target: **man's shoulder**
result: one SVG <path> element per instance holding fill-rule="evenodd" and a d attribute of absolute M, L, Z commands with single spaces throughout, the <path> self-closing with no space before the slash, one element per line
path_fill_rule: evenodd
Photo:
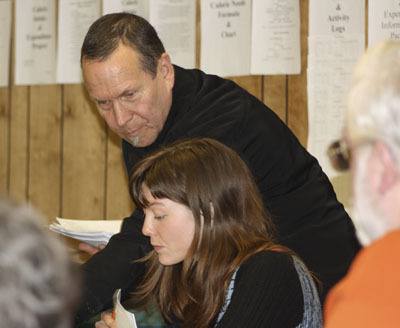
<path fill-rule="evenodd" d="M 238 105 L 238 100 L 245 100 L 251 98 L 257 99 L 243 88 L 233 81 L 229 79 L 202 71 L 198 69 L 188 69 L 177 66 L 174 66 L 175 70 L 175 77 L 174 96 L 180 97 L 186 95 L 188 92 L 197 101 L 194 103 L 200 105 L 202 101 L 213 103 L 218 102 L 224 104 L 233 105 L 229 102 L 232 98 L 236 99 L 234 105 Z M 261 101 L 260 103 L 265 106 Z"/>
<path fill-rule="evenodd" d="M 208 125 L 223 125 L 225 128 L 227 123 L 231 127 L 233 122 L 244 124 L 246 119 L 254 122 L 265 121 L 265 124 L 278 118 L 270 117 L 273 113 L 265 104 L 234 82 L 230 80 L 195 69 L 184 69 L 176 66 L 176 87 L 174 91 L 173 107 L 172 111 L 179 116 L 179 120 L 176 120 L 176 124 L 192 124 L 196 125 L 200 122 L 208 122 Z"/>

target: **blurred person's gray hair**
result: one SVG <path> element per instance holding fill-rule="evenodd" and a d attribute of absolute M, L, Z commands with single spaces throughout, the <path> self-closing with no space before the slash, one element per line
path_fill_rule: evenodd
<path fill-rule="evenodd" d="M 0 199 L 0 327 L 15 328 L 42 328 L 47 327 L 57 328 L 72 327 L 72 316 L 76 305 L 79 287 L 79 280 L 74 279 L 77 274 L 76 269 L 70 261 L 64 245 L 45 229 L 39 215 L 30 207 L 13 204 L 8 201 Z"/>
<path fill-rule="evenodd" d="M 357 64 L 353 74 L 353 78 L 348 97 L 348 109 L 346 113 L 345 120 L 346 135 L 354 145 L 368 141 L 380 140 L 386 144 L 391 151 L 394 158 L 399 162 L 400 156 L 400 42 L 394 41 L 385 41 L 372 48 L 368 49 Z"/>

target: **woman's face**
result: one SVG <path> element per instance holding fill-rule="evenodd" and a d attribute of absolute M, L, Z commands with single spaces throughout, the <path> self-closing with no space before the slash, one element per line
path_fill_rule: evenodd
<path fill-rule="evenodd" d="M 163 265 L 172 265 L 181 262 L 185 259 L 193 240 L 195 228 L 195 221 L 192 211 L 186 206 L 166 198 L 154 198 L 147 187 L 143 185 L 143 194 L 149 205 L 144 211 L 145 215 L 145 219 L 142 231 L 144 235 L 150 237 L 150 241 L 159 258 L 159 262 Z"/>

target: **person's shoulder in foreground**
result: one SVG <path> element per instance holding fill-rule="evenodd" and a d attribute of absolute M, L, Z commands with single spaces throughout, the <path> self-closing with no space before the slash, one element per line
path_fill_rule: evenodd
<path fill-rule="evenodd" d="M 400 321 L 400 242 L 400 229 L 389 234 L 361 251 L 352 265 L 347 276 L 336 286 L 332 290 L 327 299 L 325 307 L 326 321 L 326 328 L 341 328 L 345 327 L 360 328 L 372 328 L 379 327 L 392 328 L 399 327 Z"/>

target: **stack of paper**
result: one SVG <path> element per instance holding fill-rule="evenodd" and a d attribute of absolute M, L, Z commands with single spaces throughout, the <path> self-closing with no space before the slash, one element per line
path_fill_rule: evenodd
<path fill-rule="evenodd" d="M 50 224 L 49 229 L 53 231 L 61 234 L 81 241 L 96 247 L 107 244 L 111 236 L 119 232 L 123 220 L 80 220 L 70 219 L 56 218 L 56 222 Z"/>

